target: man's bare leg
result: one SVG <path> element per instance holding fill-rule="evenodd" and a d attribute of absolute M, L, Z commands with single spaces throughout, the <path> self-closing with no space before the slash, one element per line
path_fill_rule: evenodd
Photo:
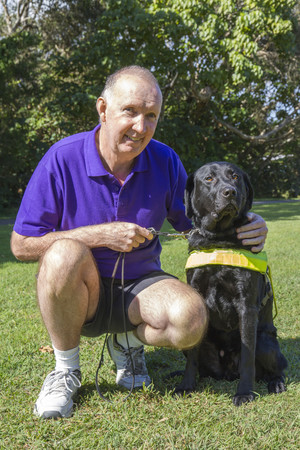
<path fill-rule="evenodd" d="M 40 311 L 54 348 L 56 360 L 56 368 L 46 378 L 35 406 L 35 413 L 39 416 L 45 418 L 70 417 L 73 411 L 73 398 L 81 384 L 81 376 L 79 368 L 79 344 L 81 328 L 85 322 L 92 319 L 96 311 L 99 299 L 100 280 L 97 268 L 90 250 L 83 244 L 77 241 L 66 239 L 55 241 L 45 254 L 41 261 L 37 284 L 37 292 Z"/>
<path fill-rule="evenodd" d="M 67 239 L 56 241 L 48 250 L 41 261 L 37 284 L 37 289 L 38 301 L 42 317 L 53 344 L 58 350 L 67 350 L 73 348 L 79 344 L 81 329 L 84 323 L 92 318 L 96 311 L 99 299 L 99 289 L 100 284 L 98 271 L 90 250 L 83 244 L 77 241 Z"/>

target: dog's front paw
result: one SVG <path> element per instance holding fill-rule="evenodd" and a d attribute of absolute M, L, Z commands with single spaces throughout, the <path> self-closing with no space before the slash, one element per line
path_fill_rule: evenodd
<path fill-rule="evenodd" d="M 193 391 L 194 390 L 186 389 L 182 389 L 176 388 L 173 394 L 173 396 L 178 397 L 190 397 Z"/>
<path fill-rule="evenodd" d="M 268 386 L 268 391 L 270 394 L 275 393 L 273 394 L 278 394 L 286 391 L 286 386 L 285 386 L 283 377 L 279 377 L 269 381 Z"/>
<path fill-rule="evenodd" d="M 173 396 L 183 397 L 187 397 L 190 396 L 193 391 L 194 393 L 195 388 L 196 387 L 182 382 L 175 388 Z"/>
<path fill-rule="evenodd" d="M 255 394 L 251 392 L 252 393 L 246 394 L 236 394 L 233 398 L 233 404 L 236 406 L 240 406 L 244 403 L 252 402 L 255 398 Z"/>

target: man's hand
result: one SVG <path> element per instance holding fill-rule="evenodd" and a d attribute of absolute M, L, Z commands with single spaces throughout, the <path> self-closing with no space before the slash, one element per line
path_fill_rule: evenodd
<path fill-rule="evenodd" d="M 249 222 L 241 227 L 237 228 L 237 237 L 242 240 L 242 244 L 246 246 L 252 245 L 251 250 L 253 252 L 259 252 L 263 249 L 266 238 L 267 237 L 268 229 L 265 222 L 263 218 L 255 213 L 249 212 L 247 215 Z"/>
<path fill-rule="evenodd" d="M 147 229 L 140 226 L 136 224 L 124 222 L 114 222 L 107 224 L 103 224 L 101 227 L 101 231 L 102 237 L 105 241 L 105 246 L 113 250 L 121 252 L 130 252 L 133 248 L 137 248 L 140 244 L 144 243 L 146 239 L 150 240 L 153 239 L 153 234 Z"/>

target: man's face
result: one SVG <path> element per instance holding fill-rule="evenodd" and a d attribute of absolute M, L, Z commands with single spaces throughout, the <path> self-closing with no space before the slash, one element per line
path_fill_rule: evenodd
<path fill-rule="evenodd" d="M 101 121 L 100 142 L 101 152 L 111 151 L 117 155 L 127 160 L 131 160 L 141 153 L 147 145 L 153 136 L 156 128 L 160 112 L 162 100 L 160 92 L 155 84 L 133 75 L 123 75 L 117 82 L 106 100 L 102 99 L 98 99 L 97 106 Z"/>

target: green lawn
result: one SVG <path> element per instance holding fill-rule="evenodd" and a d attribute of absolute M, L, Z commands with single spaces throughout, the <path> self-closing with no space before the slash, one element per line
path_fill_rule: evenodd
<path fill-rule="evenodd" d="M 299 411 L 300 403 L 299 346 L 300 266 L 300 203 L 275 203 L 263 205 L 256 205 L 254 210 L 262 215 L 267 221 L 269 232 L 266 248 L 272 268 L 273 278 L 279 313 L 275 321 L 282 350 L 289 362 L 287 373 L 287 392 L 280 395 L 267 395 L 266 386 L 262 383 L 256 384 L 256 391 L 259 395 L 255 402 L 235 408 L 230 400 L 236 389 L 236 382 L 220 382 L 210 379 L 199 380 L 196 393 L 190 398 L 176 399 L 172 397 L 172 391 L 180 378 L 167 379 L 168 373 L 184 367 L 184 359 L 180 352 L 150 347 L 146 348 L 147 365 L 155 386 L 135 393 L 124 403 L 125 392 L 115 386 L 114 366 L 105 352 L 105 365 L 101 373 L 104 379 L 101 388 L 103 392 L 108 392 L 114 403 L 106 403 L 99 398 L 94 385 L 94 377 L 104 339 L 82 339 L 81 346 L 82 386 L 77 402 L 78 407 L 71 419 L 41 421 L 31 413 L 45 375 L 54 368 L 54 359 L 52 354 L 40 352 L 39 348 L 51 344 L 41 321 L 35 299 L 35 275 L 37 267 L 35 263 L 22 263 L 15 261 L 9 250 L 9 237 L 12 229 L 12 225 L 0 225 L 0 344 L 0 448 L 59 449 L 234 449 L 295 449 L 300 447 Z M 187 255 L 187 244 L 183 239 L 163 239 L 163 268 L 184 280 L 184 266 Z"/>

